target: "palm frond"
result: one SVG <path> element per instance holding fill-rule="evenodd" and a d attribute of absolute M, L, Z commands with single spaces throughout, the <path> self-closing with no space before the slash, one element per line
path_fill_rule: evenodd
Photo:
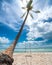
<path fill-rule="evenodd" d="M 32 14 L 30 13 L 29 13 L 32 19 L 34 18 Z"/>
<path fill-rule="evenodd" d="M 22 7 L 22 9 L 26 9 L 26 7 Z"/>
<path fill-rule="evenodd" d="M 25 16 L 26 12 L 20 17 L 23 18 Z"/>
<path fill-rule="evenodd" d="M 31 10 L 35 13 L 40 13 L 40 11 L 38 9 L 37 11 Z"/>
<path fill-rule="evenodd" d="M 29 2 L 26 0 L 26 4 L 27 3 Z"/>
<path fill-rule="evenodd" d="M 20 1 L 23 2 L 23 0 Z"/>

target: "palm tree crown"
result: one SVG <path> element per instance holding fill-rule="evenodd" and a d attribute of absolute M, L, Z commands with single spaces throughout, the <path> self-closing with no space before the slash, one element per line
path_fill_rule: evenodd
<path fill-rule="evenodd" d="M 28 13 L 30 12 L 31 11 L 35 13 L 40 13 L 40 11 L 39 10 L 35 11 L 33 9 L 33 5 L 32 4 L 33 0 L 31 0 L 27 3 L 26 7 L 22 7 L 22 9 L 26 9 L 26 11 L 22 16 L 21 18 L 23 18 L 25 16 L 26 12 L 29 12 L 27 13 L 31 15 L 30 16 L 33 18 L 34 18 L 32 14 L 32 13 Z"/>

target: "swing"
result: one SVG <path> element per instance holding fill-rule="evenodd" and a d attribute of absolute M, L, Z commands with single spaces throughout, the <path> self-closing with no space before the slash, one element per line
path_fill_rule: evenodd
<path fill-rule="evenodd" d="M 31 44 L 29 44 L 29 47 L 30 51 L 29 49 L 30 54 L 26 55 L 25 56 L 26 64 L 29 65 L 28 60 L 29 57 L 30 59 L 30 65 L 32 65 L 31 59 L 32 60 L 31 48 Z M 26 43 L 25 46 L 25 54 L 27 52 L 26 49 Z"/>

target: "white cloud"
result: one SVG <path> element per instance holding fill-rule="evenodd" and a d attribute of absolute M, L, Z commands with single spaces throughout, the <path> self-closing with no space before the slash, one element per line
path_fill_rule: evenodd
<path fill-rule="evenodd" d="M 24 47 L 29 48 L 31 47 L 34 48 L 40 45 L 36 42 L 34 41 L 24 41 L 19 43 L 18 43 L 16 47 L 17 48 L 26 48 Z"/>
<path fill-rule="evenodd" d="M 31 25 L 28 33 L 27 34 L 27 39 L 30 40 L 34 40 L 36 38 L 44 36 L 43 35 L 48 33 L 52 31 L 52 21 L 51 23 L 45 22 L 45 23 L 42 21 L 35 23 Z"/>
<path fill-rule="evenodd" d="M 48 6 L 44 8 L 38 16 L 38 20 L 47 19 L 50 17 L 51 19 L 52 17 L 52 6 L 48 7 Z"/>
<path fill-rule="evenodd" d="M 40 13 L 35 15 L 34 16 L 35 19 L 34 19 L 30 21 L 29 20 L 29 24 L 31 21 L 32 23 L 39 22 L 45 19 L 47 20 L 48 18 L 52 18 L 52 6 L 49 7 L 49 6 L 45 7 L 41 10 L 40 8 Z"/>
<path fill-rule="evenodd" d="M 15 25 L 19 25 L 23 22 L 19 23 L 20 19 L 20 18 L 18 13 L 20 12 L 18 8 L 19 8 L 18 3 L 18 1 L 16 4 L 16 1 L 11 4 L 10 4 L 5 1 L 3 1 L 2 4 L 2 8 L 1 12 L 2 10 L 0 17 L 0 22 L 4 23 L 5 24 L 16 31 L 16 30 L 20 29 Z"/>
<path fill-rule="evenodd" d="M 0 37 L 0 43 L 10 43 L 10 40 L 8 38 L 4 37 Z"/>
<path fill-rule="evenodd" d="M 47 48 L 52 47 L 52 44 L 46 44 L 46 41 L 48 40 L 43 40 L 45 41 L 37 41 L 39 42 L 35 41 L 25 41 L 21 42 L 16 45 L 16 49 L 17 49 L 20 48 L 18 49 L 23 48 L 45 48 L 49 47 Z"/>
<path fill-rule="evenodd" d="M 27 34 L 27 40 L 34 40 L 39 37 L 41 37 L 45 39 L 44 34 L 46 35 L 47 34 L 50 32 L 52 32 L 52 22 L 46 22 L 42 21 L 45 19 L 46 21 L 49 17 L 52 18 L 52 6 L 50 7 L 43 7 L 45 8 L 41 11 L 40 15 L 39 13 L 37 19 L 29 21 L 29 23 L 32 22 L 32 24 L 27 26 L 29 26 L 29 32 Z M 50 34 L 49 33 L 49 35 L 50 35 Z M 37 40 L 37 42 L 38 42 L 38 41 Z"/>

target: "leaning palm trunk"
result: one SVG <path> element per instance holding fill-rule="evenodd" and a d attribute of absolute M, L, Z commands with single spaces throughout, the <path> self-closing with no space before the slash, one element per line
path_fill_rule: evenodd
<path fill-rule="evenodd" d="M 13 53 L 16 45 L 18 41 L 22 31 L 27 18 L 29 12 L 27 12 L 27 14 L 23 23 L 19 31 L 19 32 L 16 37 L 13 43 L 9 48 L 2 52 L 5 54 L 9 55 L 11 58 L 13 55 Z"/>
<path fill-rule="evenodd" d="M 12 45 L 4 51 L 2 52 L 2 54 L 0 54 L 1 57 L 0 59 L 2 61 L 1 59 L 3 58 L 3 61 L 4 61 L 5 64 L 5 61 L 4 60 L 6 60 L 6 63 L 7 63 L 7 60 L 6 59 L 10 58 L 11 59 L 11 61 L 9 60 L 8 61 L 10 61 L 11 64 L 9 64 L 9 65 L 12 65 L 13 62 L 13 52 L 14 52 L 15 47 L 18 41 L 24 26 L 24 25 L 28 16 L 29 11 L 27 12 L 27 14 L 23 23 L 19 31 L 18 35 L 16 37 Z M 3 57 L 6 57 L 6 58 L 3 58 Z M 1 62 L 1 64 L 4 62 Z M 8 65 L 8 64 L 7 64 Z"/>

